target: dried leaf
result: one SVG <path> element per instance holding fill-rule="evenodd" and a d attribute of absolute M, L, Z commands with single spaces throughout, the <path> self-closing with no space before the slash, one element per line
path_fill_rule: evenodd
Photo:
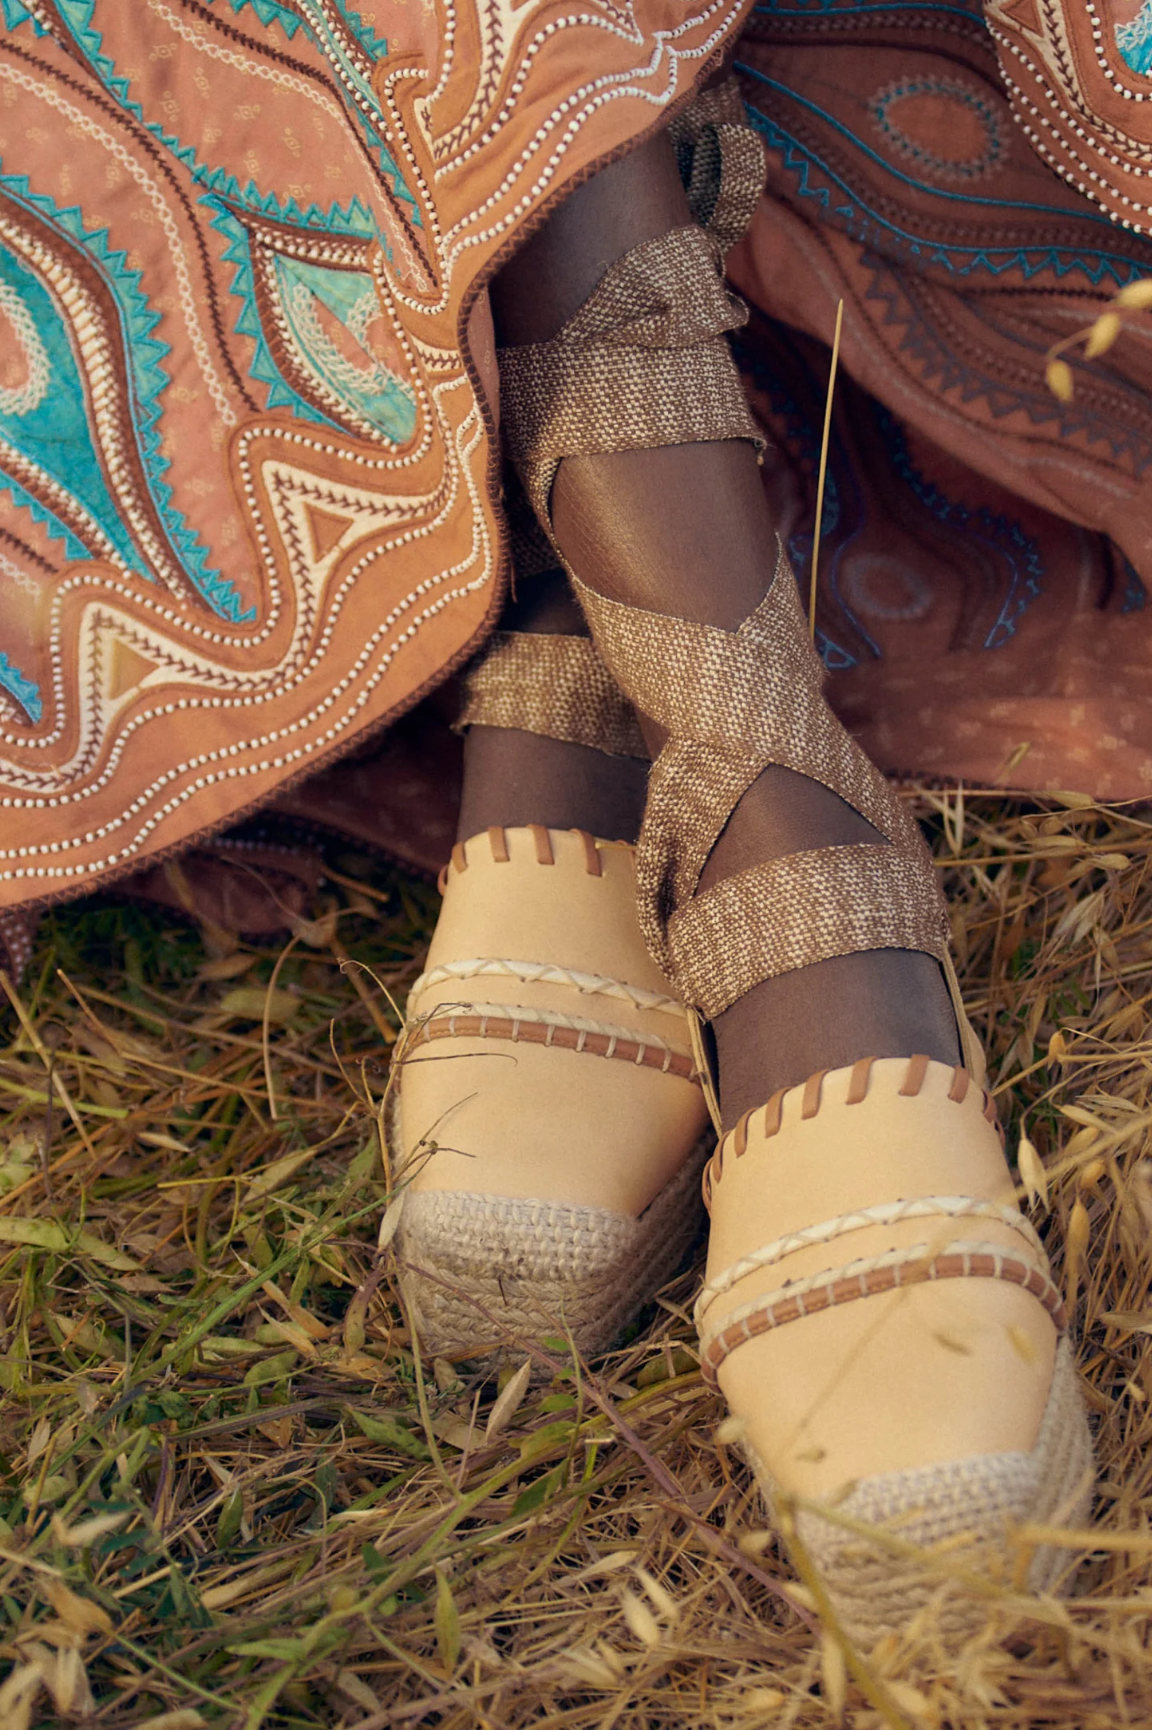
<path fill-rule="evenodd" d="M 450 1677 L 454 1673 L 460 1652 L 461 1638 L 459 1614 L 445 1574 L 438 1569 L 436 1599 L 433 1618 L 438 1651 L 442 1665 Z"/>
<path fill-rule="evenodd" d="M 1053 358 L 1047 363 L 1045 376 L 1049 390 L 1059 400 L 1066 403 L 1072 400 L 1074 392 L 1073 375 L 1068 363 L 1058 358 Z"/>
<path fill-rule="evenodd" d="M 139 1264 L 122 1252 L 105 1243 L 92 1232 L 85 1230 L 70 1234 L 59 1222 L 43 1219 L 0 1218 L 0 1242 L 37 1248 L 60 1254 L 71 1252 L 81 1254 L 116 1271 L 139 1272 Z"/>
<path fill-rule="evenodd" d="M 247 1193 L 251 1200 L 270 1193 L 286 1182 L 314 1158 L 314 1150 L 310 1148 L 285 1155 L 253 1174 L 248 1184 Z"/>
<path fill-rule="evenodd" d="M 382 1217 L 378 1235 L 377 1246 L 378 1251 L 382 1252 L 391 1244 L 400 1222 L 407 1192 L 401 1189 L 390 1201 Z"/>
<path fill-rule="evenodd" d="M 338 1672 L 333 1682 L 337 1689 L 361 1708 L 365 1713 L 372 1714 L 379 1713 L 382 1706 L 378 1697 L 361 1677 L 352 1671 L 345 1669 Z"/>
<path fill-rule="evenodd" d="M 219 982 L 235 978 L 248 971 L 257 959 L 256 954 L 246 954 L 240 951 L 208 960 L 197 971 L 197 979 L 208 982 Z"/>
<path fill-rule="evenodd" d="M 529 1357 L 513 1374 L 495 1401 L 488 1418 L 485 1430 L 485 1441 L 491 1441 L 505 1430 L 520 1406 L 527 1390 L 531 1375 L 532 1361 Z"/>
<path fill-rule="evenodd" d="M 292 1022 L 302 1007 L 300 998 L 292 992 L 277 989 L 271 991 L 254 986 L 235 988 L 224 995 L 218 1007 L 220 1013 L 233 1017 L 262 1022 L 265 1018 L 273 1025 L 286 1025 Z"/>

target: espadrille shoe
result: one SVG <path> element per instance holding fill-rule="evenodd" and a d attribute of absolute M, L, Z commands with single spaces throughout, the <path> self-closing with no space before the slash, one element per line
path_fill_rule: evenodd
<path fill-rule="evenodd" d="M 396 1241 L 405 1296 L 425 1351 L 457 1358 L 523 1351 L 525 1341 L 568 1333 L 585 1355 L 604 1349 L 681 1263 L 701 1227 L 700 1174 L 713 1142 L 691 1051 L 686 1013 L 647 955 L 637 923 L 633 848 L 578 832 L 531 827 L 488 830 L 457 846 L 443 880 L 444 903 L 424 972 L 409 995 L 390 1138 L 395 1166 L 407 1187 Z"/>
<path fill-rule="evenodd" d="M 984 1612 L 962 1577 L 974 1569 L 1017 1589 L 1051 1590 L 1069 1558 L 1054 1546 L 1013 1547 L 1014 1527 L 1083 1522 L 1092 1503 L 1092 1450 L 1061 1300 L 1036 1233 L 1018 1210 L 991 1103 L 964 1069 L 916 1058 L 862 1061 L 777 1094 L 725 1137 L 704 1175 L 712 1222 L 706 1282 L 697 1305 L 704 1375 L 721 1387 L 741 1431 L 741 1443 L 771 1506 L 819 1573 L 845 1629 L 865 1646 L 907 1622 L 934 1597 L 942 1631 L 962 1635 Z"/>
<path fill-rule="evenodd" d="M 819 1566 L 845 1625 L 863 1641 L 904 1624 L 931 1592 L 900 1546 L 904 1539 L 969 1538 L 983 1556 L 997 1554 L 1011 1518 L 1077 1519 L 1091 1484 L 1091 1452 L 1059 1302 L 1037 1242 L 1011 1202 L 1012 1184 L 981 1091 L 983 1060 L 963 1013 L 948 950 L 948 922 L 932 863 L 915 820 L 833 714 L 783 547 L 765 597 L 735 631 L 621 604 L 572 577 L 597 650 L 615 685 L 668 739 L 653 765 L 636 865 L 640 921 L 649 952 L 676 991 L 705 1020 L 714 1019 L 762 981 L 831 958 L 874 949 L 918 950 L 937 959 L 952 991 L 965 1067 L 956 1069 L 920 1058 L 869 1060 L 786 1092 L 727 1137 L 713 1170 L 711 1273 L 702 1308 L 704 1366 L 728 1396 L 765 1489 L 791 1521 L 791 1497 L 826 1498 L 857 1484 L 826 1516 L 806 1507 L 794 1521 L 795 1540 Z M 717 439 L 758 439 L 723 334 L 742 320 L 723 283 L 719 237 L 686 227 L 647 241 L 615 261 L 553 340 L 500 352 L 502 428 L 526 494 L 549 533 L 552 484 L 567 456 Z M 876 831 L 873 840 L 775 857 L 701 889 L 703 869 L 742 796 L 772 764 L 814 780 L 841 798 Z M 828 1271 L 825 1244 L 857 1232 L 858 1264 Z M 881 1514 L 893 1535 L 887 1548 L 861 1539 L 859 1517 Z M 1047 1585 L 1059 1561 L 1046 1549 L 1028 1567 L 1031 1585 Z M 953 1222 L 979 1221 L 977 1235 L 954 1237 Z M 957 1600 L 941 1612 L 957 1627 L 965 1615 Z"/>

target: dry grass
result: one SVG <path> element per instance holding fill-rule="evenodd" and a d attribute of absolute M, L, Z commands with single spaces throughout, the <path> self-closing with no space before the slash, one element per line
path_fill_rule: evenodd
<path fill-rule="evenodd" d="M 420 1364 L 374 1241 L 386 1199 L 377 1140 L 391 1012 L 372 976 L 339 971 L 349 953 L 395 989 L 416 971 L 435 897 L 350 858 L 271 979 L 276 956 L 110 903 L 62 910 L 47 922 L 34 970 L 0 1017 L 0 1323 L 3 1329 L 0 1501 L 0 1724 L 269 1728 L 566 1725 L 608 1730 L 901 1725 L 1106 1730 L 1152 1718 L 1152 1465 L 1152 1310 L 1147 1303 L 1152 1192 L 1144 1161 L 1152 1120 L 1148 1002 L 1152 994 L 1152 823 L 1092 807 L 922 793 L 952 894 L 962 974 L 1016 1147 L 1023 1126 L 1045 1164 L 1048 1194 L 1035 1208 L 1072 1247 L 1059 1275 L 1077 1297 L 1101 1466 L 1100 1527 L 1069 1604 L 1032 1606 L 990 1583 L 986 1633 L 957 1665 L 894 1642 L 865 1666 L 819 1629 L 769 1540 L 743 1466 L 715 1435 L 722 1412 L 694 1369 L 687 1274 L 614 1357 L 590 1375 L 557 1340 L 544 1345 L 552 1380 L 501 1399 L 446 1363 Z"/>

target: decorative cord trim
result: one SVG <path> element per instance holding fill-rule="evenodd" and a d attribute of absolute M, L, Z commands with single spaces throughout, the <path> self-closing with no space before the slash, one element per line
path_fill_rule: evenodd
<path fill-rule="evenodd" d="M 484 1038 L 537 1044 L 623 1061 L 695 1082 L 699 1081 L 690 1052 L 667 1041 L 604 1024 L 503 1005 L 477 1005 L 445 1015 L 432 1014 L 427 1021 L 408 1026 L 403 1039 L 403 1055 L 407 1056 L 416 1047 L 438 1039 L 455 1037 Z"/>
<path fill-rule="evenodd" d="M 585 996 L 601 996 L 628 1002 L 636 1008 L 674 1015 L 683 1020 L 687 1019 L 686 1007 L 676 998 L 609 977 L 548 963 L 490 958 L 460 959 L 443 964 L 421 975 L 410 988 L 409 1005 L 425 990 L 444 983 L 483 977 L 511 978 L 523 983 L 566 986 Z"/>
<path fill-rule="evenodd" d="M 987 1243 L 959 1241 L 948 1244 L 941 1253 L 929 1256 L 927 1245 L 910 1246 L 813 1275 L 769 1292 L 737 1310 L 720 1331 L 702 1344 L 701 1369 L 704 1379 L 715 1387 L 720 1366 L 739 1346 L 792 1321 L 867 1297 L 881 1295 L 909 1285 L 960 1278 L 993 1278 L 1020 1286 L 1039 1301 L 1061 1334 L 1066 1331 L 1067 1317 L 1063 1299 L 1046 1271 Z"/>
<path fill-rule="evenodd" d="M 779 1263 L 798 1250 L 826 1243 L 870 1226 L 885 1225 L 929 1217 L 993 1219 L 1017 1232 L 1040 1257 L 1044 1255 L 1043 1245 L 1029 1221 L 1014 1206 L 967 1196 L 927 1196 L 882 1203 L 854 1210 L 804 1228 L 777 1239 L 740 1259 L 704 1285 L 695 1305 L 695 1318 L 698 1329 L 710 1303 L 751 1273 Z"/>

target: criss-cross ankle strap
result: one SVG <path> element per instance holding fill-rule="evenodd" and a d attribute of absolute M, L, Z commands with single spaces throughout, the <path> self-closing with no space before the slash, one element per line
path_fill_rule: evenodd
<path fill-rule="evenodd" d="M 948 936 L 943 904 L 920 830 L 880 773 L 836 720 L 822 695 L 824 670 L 807 636 L 791 568 L 781 548 L 771 588 L 756 611 L 734 632 L 623 605 L 576 585 L 607 666 L 638 708 L 666 729 L 670 738 L 653 768 L 636 869 L 642 921 L 650 951 L 689 1001 L 711 1019 L 760 981 L 831 956 L 884 947 L 924 950 L 943 961 Z M 768 765 L 780 765 L 820 782 L 847 802 L 878 831 L 881 841 L 819 848 L 769 861 L 697 893 L 700 872 L 739 798 Z"/>
<path fill-rule="evenodd" d="M 763 141 L 747 122 L 745 107 L 737 78 L 731 77 L 700 92 L 688 108 L 674 118 L 668 128 L 693 218 L 728 251 L 746 232 L 764 187 L 767 166 Z"/>
<path fill-rule="evenodd" d="M 748 311 L 722 280 L 722 244 L 699 227 L 689 225 L 643 243 L 615 260 L 569 323 L 549 342 L 501 349 L 498 354 L 504 439 L 528 496 L 542 522 L 550 522 L 550 494 L 556 470 L 564 456 L 736 438 L 762 444 L 723 334 L 744 324 Z"/>
<path fill-rule="evenodd" d="M 622 694 L 589 638 L 538 633 L 496 632 L 464 675 L 464 700 L 455 725 L 459 731 L 474 725 L 517 729 L 597 749 L 611 755 L 647 758 L 648 754 L 633 707 Z"/>

